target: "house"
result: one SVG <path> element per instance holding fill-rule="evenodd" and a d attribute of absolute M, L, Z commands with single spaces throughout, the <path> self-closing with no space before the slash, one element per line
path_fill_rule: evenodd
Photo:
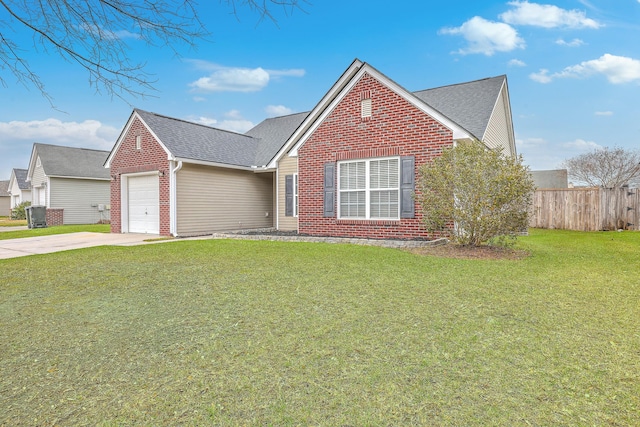
<path fill-rule="evenodd" d="M 531 171 L 531 176 L 537 189 L 554 189 L 569 188 L 568 173 L 567 169 L 558 169 L 554 170 L 543 170 Z"/>
<path fill-rule="evenodd" d="M 11 195 L 11 207 L 12 209 L 24 202 L 31 202 L 31 185 L 26 181 L 28 169 L 19 169 L 13 168 L 9 181 L 9 192 Z"/>
<path fill-rule="evenodd" d="M 110 172 L 102 166 L 110 152 L 106 151 L 34 143 L 32 150 L 26 180 L 32 187 L 32 205 L 47 206 L 47 225 L 76 224 L 86 224 L 97 223 L 109 220 Z"/>
<path fill-rule="evenodd" d="M 265 120 L 243 135 L 135 109 L 132 113 L 105 164 L 111 171 L 112 232 L 145 232 L 179 236 L 232 230 L 271 227 L 303 234 L 374 238 L 431 238 L 421 225 L 421 214 L 413 197 L 419 167 L 459 141 L 480 139 L 490 148 L 499 149 L 507 155 L 516 155 L 506 75 L 411 93 L 368 64 L 355 60 L 311 111 Z"/>
<path fill-rule="evenodd" d="M 0 217 L 5 216 L 10 216 L 11 204 L 11 195 L 8 191 L 9 185 L 9 180 L 0 181 Z"/>

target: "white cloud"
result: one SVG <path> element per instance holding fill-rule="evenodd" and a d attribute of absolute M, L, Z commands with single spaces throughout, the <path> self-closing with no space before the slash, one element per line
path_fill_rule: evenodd
<path fill-rule="evenodd" d="M 576 140 L 564 143 L 563 147 L 577 151 L 582 152 L 586 152 L 591 151 L 595 149 L 599 149 L 604 148 L 596 143 L 592 141 L 588 141 L 581 139 L 576 139 Z"/>
<path fill-rule="evenodd" d="M 561 38 L 555 41 L 556 44 L 563 46 L 572 47 L 576 47 L 580 46 L 584 44 L 584 41 L 580 39 L 576 38 L 568 42 Z"/>
<path fill-rule="evenodd" d="M 209 75 L 202 77 L 195 81 L 189 84 L 193 91 L 200 92 L 254 92 L 262 90 L 268 85 L 272 78 L 291 77 L 302 77 L 306 72 L 302 69 L 266 70 L 261 67 L 254 68 L 226 67 L 200 60 L 190 60 L 197 68 L 210 71 Z"/>
<path fill-rule="evenodd" d="M 306 73 L 304 69 L 286 69 L 284 70 L 265 70 L 273 77 L 284 77 L 288 76 L 291 77 L 303 77 Z"/>
<path fill-rule="evenodd" d="M 552 74 L 548 74 L 548 70 L 543 69 L 538 73 L 531 74 L 530 78 L 541 83 L 548 83 L 554 79 L 559 78 L 579 78 L 588 77 L 595 74 L 601 74 L 605 76 L 610 83 L 617 84 L 627 83 L 635 81 L 640 82 L 640 60 L 636 59 L 608 54 L 605 54 L 597 59 L 582 62 L 579 64 L 567 67 L 563 70 Z"/>
<path fill-rule="evenodd" d="M 596 111 L 594 114 L 594 115 L 599 116 L 612 116 L 614 113 L 611 111 Z"/>
<path fill-rule="evenodd" d="M 548 75 L 548 70 L 546 69 L 542 69 L 537 73 L 532 73 L 528 76 L 533 80 L 544 84 L 549 83 L 552 81 L 552 77 Z"/>
<path fill-rule="evenodd" d="M 515 25 L 528 25 L 549 28 L 565 27 L 568 28 L 590 28 L 597 29 L 603 26 L 596 21 L 586 17 L 585 11 L 575 10 L 565 10 L 554 5 L 531 3 L 524 1 L 514 1 L 507 3 L 514 8 L 499 15 L 500 19 L 507 23 Z"/>
<path fill-rule="evenodd" d="M 204 116 L 192 117 L 187 117 L 186 120 L 207 126 L 239 133 L 244 133 L 256 125 L 252 122 L 243 118 L 241 114 L 238 110 L 231 110 L 224 113 L 225 119 L 221 120 L 211 117 Z"/>
<path fill-rule="evenodd" d="M 289 108 L 282 105 L 270 105 L 265 108 L 265 111 L 269 116 L 274 117 L 282 116 L 291 114 L 294 111 Z"/>
<path fill-rule="evenodd" d="M 439 34 L 457 35 L 462 35 L 468 43 L 467 47 L 458 51 L 459 54 L 474 54 L 479 53 L 490 56 L 497 52 L 506 52 L 525 47 L 525 43 L 523 39 L 519 37 L 517 31 L 509 25 L 504 23 L 489 21 L 477 16 L 467 21 L 457 28 L 444 28 L 439 31 Z"/>
<path fill-rule="evenodd" d="M 526 63 L 520 60 L 516 59 L 513 59 L 508 62 L 508 66 L 513 66 L 522 67 L 526 66 Z"/>
<path fill-rule="evenodd" d="M 111 126 L 107 126 L 96 120 L 86 120 L 82 122 L 63 122 L 57 119 L 50 118 L 43 120 L 0 122 L 0 141 L 19 140 L 87 148 L 110 150 L 113 146 L 119 134 L 119 130 Z"/>

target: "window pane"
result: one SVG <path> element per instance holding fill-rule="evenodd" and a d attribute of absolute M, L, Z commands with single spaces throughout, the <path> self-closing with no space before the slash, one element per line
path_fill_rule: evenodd
<path fill-rule="evenodd" d="M 342 192 L 340 195 L 340 217 L 349 217 L 354 218 L 366 216 L 366 200 L 364 191 Z"/>
<path fill-rule="evenodd" d="M 365 162 L 350 162 L 340 164 L 340 190 L 357 190 L 365 188 Z"/>
<path fill-rule="evenodd" d="M 398 174 L 399 170 L 399 159 L 386 159 L 384 160 L 375 160 L 370 162 L 370 188 L 375 189 L 398 188 L 399 178 Z"/>
<path fill-rule="evenodd" d="M 399 215 L 398 211 L 399 207 L 398 200 L 399 194 L 399 190 L 391 190 L 387 191 L 372 191 L 370 197 L 370 218 L 397 218 Z"/>

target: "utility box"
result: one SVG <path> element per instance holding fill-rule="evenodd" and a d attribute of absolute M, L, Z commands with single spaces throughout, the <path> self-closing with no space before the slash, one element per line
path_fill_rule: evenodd
<path fill-rule="evenodd" d="M 46 218 L 46 206 L 32 206 L 25 207 L 28 228 L 43 228 L 47 227 Z"/>

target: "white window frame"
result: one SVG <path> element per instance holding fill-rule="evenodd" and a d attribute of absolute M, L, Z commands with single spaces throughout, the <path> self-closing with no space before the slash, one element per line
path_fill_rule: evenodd
<path fill-rule="evenodd" d="M 339 161 L 337 171 L 337 215 L 338 219 L 353 220 L 400 220 L 401 200 L 400 186 L 401 178 L 401 160 L 399 156 L 393 156 L 391 157 L 385 157 Z M 398 174 L 396 187 L 380 188 L 371 188 L 371 163 L 383 160 L 397 160 L 397 172 Z M 395 216 L 383 217 L 371 217 L 371 194 L 376 191 L 397 191 L 397 211 Z M 365 187 L 357 190 L 345 190 L 341 189 L 341 170 L 344 165 L 354 163 L 360 163 L 365 162 Z M 355 216 L 343 216 L 341 199 L 343 194 L 357 191 L 365 191 L 365 216 L 353 217 Z"/>
<path fill-rule="evenodd" d="M 135 146 L 136 150 L 141 150 L 141 135 L 136 135 L 135 140 Z"/>

